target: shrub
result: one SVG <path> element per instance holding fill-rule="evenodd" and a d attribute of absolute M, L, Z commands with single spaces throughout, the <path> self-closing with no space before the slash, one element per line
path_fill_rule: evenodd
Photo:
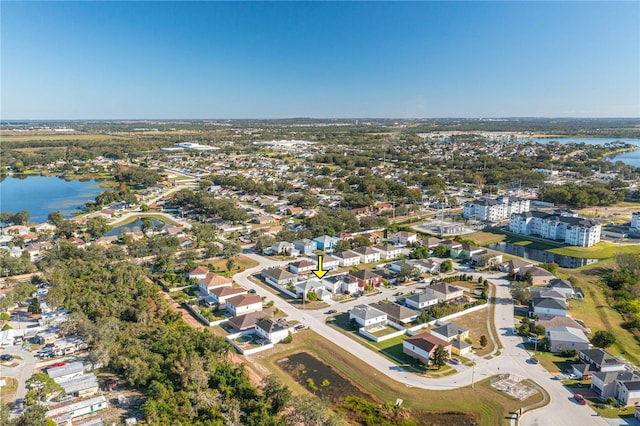
<path fill-rule="evenodd" d="M 288 332 L 287 338 L 286 336 L 281 342 L 285 344 L 288 344 L 292 342 L 293 338 L 293 336 L 291 332 Z"/>

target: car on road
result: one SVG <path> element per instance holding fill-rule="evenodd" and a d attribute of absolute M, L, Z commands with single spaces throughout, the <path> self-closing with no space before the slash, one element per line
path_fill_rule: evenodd
<path fill-rule="evenodd" d="M 533 356 L 529 358 L 529 361 L 533 364 L 539 364 L 539 360 L 535 357 Z"/>
<path fill-rule="evenodd" d="M 5 361 L 12 361 L 14 358 L 14 356 L 10 354 L 4 354 L 0 355 L 0 360 Z"/>
<path fill-rule="evenodd" d="M 403 292 L 401 291 L 394 293 L 393 296 L 399 296 L 403 295 Z"/>
<path fill-rule="evenodd" d="M 580 394 L 574 394 L 573 398 L 578 404 L 582 405 L 586 405 L 587 403 L 583 396 Z"/>
<path fill-rule="evenodd" d="M 256 294 L 256 290 L 255 289 L 251 289 L 250 288 L 249 293 L 254 294 Z"/>
<path fill-rule="evenodd" d="M 298 324 L 293 327 L 297 330 L 304 329 L 305 327 L 305 325 L 303 324 Z"/>
<path fill-rule="evenodd" d="M 333 314 L 337 313 L 337 310 L 333 309 L 331 309 L 327 311 L 326 314 Z"/>

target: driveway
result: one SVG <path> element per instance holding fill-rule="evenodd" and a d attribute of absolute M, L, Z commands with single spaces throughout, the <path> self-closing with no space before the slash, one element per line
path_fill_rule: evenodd
<path fill-rule="evenodd" d="M 8 347 L 0 351 L 0 354 L 8 353 L 23 358 L 21 359 L 14 359 L 13 363 L 17 363 L 17 365 L 13 367 L 7 367 L 3 365 L 1 368 L 1 376 L 15 377 L 18 381 L 18 388 L 14 399 L 24 398 L 27 392 L 25 384 L 26 380 L 30 378 L 33 374 L 36 366 L 36 361 L 32 353 L 21 349 L 20 347 L 12 346 L 13 347 Z"/>

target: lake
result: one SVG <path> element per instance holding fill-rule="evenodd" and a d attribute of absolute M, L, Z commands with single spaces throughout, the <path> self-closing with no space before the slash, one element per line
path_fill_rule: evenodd
<path fill-rule="evenodd" d="M 626 152 L 610 157 L 609 160 L 613 162 L 621 161 L 626 164 L 632 166 L 636 167 L 640 167 L 640 150 L 636 150 L 634 151 L 630 151 Z"/>
<path fill-rule="evenodd" d="M 510 243 L 503 242 L 499 243 L 491 244 L 484 246 L 490 249 L 545 263 L 551 263 L 553 262 L 564 268 L 575 268 L 594 263 L 601 259 L 580 258 L 555 254 L 547 251 L 529 248 L 525 246 L 521 246 Z"/>
<path fill-rule="evenodd" d="M 81 211 L 81 207 L 88 201 L 92 200 L 106 188 L 100 188 L 100 182 L 93 180 L 86 181 L 74 180 L 67 181 L 58 177 L 48 176 L 29 176 L 23 179 L 11 176 L 7 176 L 0 184 L 0 212 L 16 212 L 22 210 L 30 211 L 30 222 L 39 223 L 47 220 L 48 214 L 53 211 L 61 211 L 65 217 L 71 217 Z"/>
<path fill-rule="evenodd" d="M 112 229 L 112 230 L 105 234 L 105 236 L 119 236 L 122 229 L 126 228 L 130 231 L 141 231 L 142 225 L 142 219 L 138 218 L 133 222 L 118 226 Z M 165 223 L 157 219 L 153 218 L 149 218 L 153 224 L 156 229 L 165 225 Z"/>
<path fill-rule="evenodd" d="M 637 145 L 640 146 L 640 139 L 634 138 L 535 138 L 533 139 L 522 139 L 519 141 L 529 141 L 542 143 L 557 142 L 562 144 L 573 143 L 582 143 L 590 145 L 594 145 L 598 144 L 603 145 L 607 143 L 617 143 Z"/>

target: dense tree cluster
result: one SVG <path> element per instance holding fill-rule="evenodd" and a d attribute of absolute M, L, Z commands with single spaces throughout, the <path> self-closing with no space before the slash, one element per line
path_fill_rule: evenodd
<path fill-rule="evenodd" d="M 157 184 L 161 179 L 161 177 L 157 170 L 138 166 L 133 166 L 119 169 L 114 175 L 116 181 L 125 183 L 131 186 L 139 186 L 148 187 Z"/>
<path fill-rule="evenodd" d="M 594 183 L 578 185 L 570 183 L 563 185 L 550 185 L 543 188 L 540 197 L 542 200 L 559 204 L 571 205 L 579 208 L 583 208 L 589 206 L 608 206 L 624 200 L 625 195 L 625 191 L 614 189 L 616 184 L 615 182 L 607 184 L 595 182 Z"/>
<path fill-rule="evenodd" d="M 244 222 L 250 218 L 247 212 L 242 209 L 237 207 L 233 201 L 228 199 L 217 199 L 214 194 L 202 191 L 196 192 L 187 189 L 183 189 L 175 193 L 173 200 L 174 205 L 187 209 L 193 209 L 206 216 L 218 217 L 222 219 L 236 223 Z"/>
<path fill-rule="evenodd" d="M 284 180 L 267 180 L 259 181 L 239 175 L 233 176 L 215 174 L 213 175 L 209 175 L 206 179 L 218 185 L 235 190 L 245 191 L 250 194 L 271 195 L 280 195 L 287 192 L 293 191 L 293 186 L 288 182 Z"/>
<path fill-rule="evenodd" d="M 127 262 L 104 263 L 87 256 L 84 250 L 52 257 L 46 266 L 45 273 L 51 285 L 49 295 L 52 304 L 61 304 L 72 312 L 69 324 L 65 325 L 66 332 L 79 334 L 86 337 L 92 348 L 89 360 L 107 366 L 125 377 L 130 385 L 148 389 L 148 398 L 142 408 L 146 420 L 155 424 L 226 424 L 271 425 L 280 424 L 281 411 L 287 406 L 289 397 L 288 389 L 271 378 L 261 390 L 252 385 L 244 368 L 235 366 L 227 357 L 230 347 L 224 339 L 208 331 L 198 331 L 187 326 L 177 313 L 173 312 L 158 292 L 157 286 L 146 277 L 144 269 Z"/>
<path fill-rule="evenodd" d="M 632 254 L 620 254 L 616 256 L 616 268 L 604 279 L 609 288 L 609 294 L 614 300 L 613 307 L 620 312 L 625 320 L 623 326 L 631 331 L 638 340 L 640 340 L 640 256 Z"/>

